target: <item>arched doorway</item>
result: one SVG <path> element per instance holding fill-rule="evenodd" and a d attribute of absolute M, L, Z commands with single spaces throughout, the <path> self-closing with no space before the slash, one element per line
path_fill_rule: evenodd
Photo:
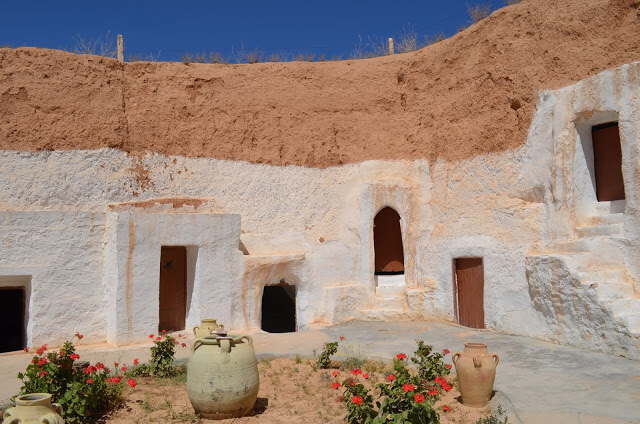
<path fill-rule="evenodd" d="M 399 214 L 393 208 L 386 207 L 378 212 L 374 219 L 374 230 L 375 275 L 400 275 L 404 274 L 404 256 Z"/>

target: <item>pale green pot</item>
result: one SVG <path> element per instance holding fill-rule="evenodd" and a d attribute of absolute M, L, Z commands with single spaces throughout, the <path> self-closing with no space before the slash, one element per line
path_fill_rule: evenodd
<path fill-rule="evenodd" d="M 224 419 L 245 416 L 253 409 L 259 391 L 259 378 L 256 359 L 251 337 L 244 335 L 229 335 L 228 337 L 208 336 L 198 339 L 194 343 L 188 365 L 187 378 L 187 390 L 189 398 L 196 412 L 204 418 L 213 419 Z"/>
<path fill-rule="evenodd" d="M 207 336 L 211 335 L 212 331 L 220 330 L 224 330 L 223 324 L 218 324 L 216 319 L 202 319 L 200 325 L 193 328 L 194 338 L 197 339 Z"/>
<path fill-rule="evenodd" d="M 39 424 L 43 423 L 54 424 L 64 424 L 65 422 L 61 416 L 63 412 L 62 408 L 58 403 L 51 403 L 52 395 L 47 393 L 34 393 L 18 396 L 16 399 L 16 406 L 5 410 L 3 416 L 4 424 Z"/>

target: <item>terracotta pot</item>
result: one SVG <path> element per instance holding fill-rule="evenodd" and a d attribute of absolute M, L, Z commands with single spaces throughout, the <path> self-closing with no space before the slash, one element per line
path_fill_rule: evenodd
<path fill-rule="evenodd" d="M 227 337 L 211 335 L 198 339 L 194 342 L 187 372 L 187 390 L 189 398 L 196 412 L 204 418 L 213 419 L 224 419 L 244 416 L 252 410 L 256 402 L 259 386 L 259 378 L 256 359 L 251 337 L 244 335 L 231 335 Z"/>
<path fill-rule="evenodd" d="M 47 393 L 33 393 L 24 395 L 18 396 L 16 400 L 16 406 L 8 409 L 4 411 L 3 418 L 5 424 L 37 424 L 45 423 L 52 424 L 64 424 L 65 422 L 61 416 L 63 412 L 61 405 L 51 402 L 52 395 Z"/>
<path fill-rule="evenodd" d="M 195 339 L 196 339 L 211 335 L 212 331 L 220 330 L 224 330 L 224 326 L 217 323 L 216 319 L 202 319 L 200 326 L 195 326 L 193 329 Z"/>
<path fill-rule="evenodd" d="M 456 372 L 457 376 L 463 404 L 472 407 L 484 407 L 490 399 L 493 391 L 493 387 L 496 369 L 499 361 L 499 356 L 494 353 L 489 353 L 486 344 L 469 342 L 471 343 L 465 343 L 465 348 L 462 353 L 458 352 L 454 353 L 452 359 L 456 368 Z"/>

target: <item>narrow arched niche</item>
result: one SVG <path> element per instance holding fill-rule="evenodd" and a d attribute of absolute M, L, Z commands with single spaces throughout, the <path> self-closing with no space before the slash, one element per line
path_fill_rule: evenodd
<path fill-rule="evenodd" d="M 402 235 L 400 224 L 400 216 L 395 210 L 390 207 L 386 207 L 378 212 L 374 219 L 374 229 L 375 275 L 397 275 L 404 274 L 404 257 Z"/>

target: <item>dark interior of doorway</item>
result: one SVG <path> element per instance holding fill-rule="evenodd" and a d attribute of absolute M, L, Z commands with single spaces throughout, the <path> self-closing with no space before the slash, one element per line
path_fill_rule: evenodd
<path fill-rule="evenodd" d="M 596 194 L 599 202 L 621 200 L 625 199 L 625 194 L 622 170 L 622 155 L 618 122 L 611 122 L 592 127 L 592 134 L 594 157 L 594 166 L 596 185 Z"/>
<path fill-rule="evenodd" d="M 296 332 L 296 293 L 295 286 L 282 283 L 281 284 L 272 286 L 265 286 L 262 298 L 262 314 L 261 329 L 267 332 L 274 333 Z"/>
<path fill-rule="evenodd" d="M 402 239 L 402 234 L 400 224 L 400 215 L 393 209 L 389 207 L 385 207 L 374 217 L 374 239 L 375 267 L 374 269 L 375 275 L 395 275 L 404 274 L 404 257 Z"/>
<path fill-rule="evenodd" d="M 24 332 L 25 305 L 24 296 L 24 288 L 11 287 L 0 288 L 0 305 L 3 305 L 0 309 L 0 333 L 3 337 L 0 337 L 0 352 L 5 352 L 21 350 L 25 347 Z"/>

